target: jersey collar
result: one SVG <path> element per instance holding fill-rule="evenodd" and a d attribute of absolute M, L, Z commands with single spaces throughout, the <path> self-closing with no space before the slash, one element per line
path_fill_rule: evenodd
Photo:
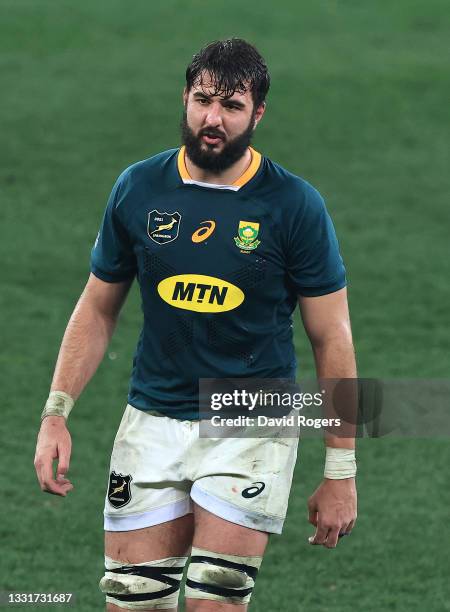
<path fill-rule="evenodd" d="M 185 146 L 182 146 L 179 150 L 177 158 L 177 165 L 180 176 L 184 184 L 197 185 L 203 187 L 228 190 L 237 191 L 251 180 L 255 175 L 260 167 L 262 157 L 260 153 L 249 146 L 252 157 L 250 165 L 240 177 L 230 185 L 207 183 L 192 179 L 187 169 L 185 161 Z"/>

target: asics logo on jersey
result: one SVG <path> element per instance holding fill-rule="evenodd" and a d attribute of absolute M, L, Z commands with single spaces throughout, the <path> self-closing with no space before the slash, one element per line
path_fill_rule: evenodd
<path fill-rule="evenodd" d="M 206 312 L 210 313 L 223 312 L 235 309 L 244 301 L 245 297 L 243 291 L 234 285 L 224 280 L 214 277 L 204 275 L 188 274 L 169 277 L 160 282 L 157 289 L 160 296 L 165 302 L 174 307 L 197 312 Z"/>
<path fill-rule="evenodd" d="M 201 224 L 209 224 L 198 228 L 192 235 L 192 241 L 195 243 L 200 243 L 204 241 L 210 237 L 214 231 L 216 226 L 215 221 L 212 220 L 202 221 Z"/>

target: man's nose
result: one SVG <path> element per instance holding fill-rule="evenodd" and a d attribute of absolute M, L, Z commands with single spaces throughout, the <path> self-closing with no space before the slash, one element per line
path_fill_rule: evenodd
<path fill-rule="evenodd" d="M 205 125 L 212 127 L 216 127 L 222 124 L 222 106 L 218 103 L 213 103 L 208 106 L 207 112 L 205 118 Z"/>

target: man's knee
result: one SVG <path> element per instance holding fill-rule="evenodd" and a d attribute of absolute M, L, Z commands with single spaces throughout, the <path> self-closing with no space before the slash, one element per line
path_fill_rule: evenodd
<path fill-rule="evenodd" d="M 181 580 L 187 557 L 172 557 L 145 563 L 134 564 L 127 564 L 123 562 L 114 560 L 105 556 L 105 576 L 100 580 L 99 587 L 106 597 L 107 605 L 115 606 L 110 610 L 138 610 L 142 612 L 157 610 L 176 610 Z"/>
<path fill-rule="evenodd" d="M 254 586 L 257 574 L 263 558 L 259 556 L 246 557 L 242 556 L 220 554 L 193 547 L 190 563 L 187 574 L 185 596 L 190 599 L 188 610 L 205 610 L 244 610 L 250 599 Z M 204 604 L 196 603 L 201 601 L 210 602 Z"/>

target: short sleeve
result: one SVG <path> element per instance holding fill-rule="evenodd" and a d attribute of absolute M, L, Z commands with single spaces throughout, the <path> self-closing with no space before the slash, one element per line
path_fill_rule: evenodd
<path fill-rule="evenodd" d="M 91 253 L 91 270 L 94 275 L 107 282 L 120 282 L 135 277 L 137 267 L 135 255 L 128 231 L 119 215 L 119 205 L 124 204 L 121 195 L 124 175 L 121 175 L 114 186 L 109 198 L 98 235 Z"/>
<path fill-rule="evenodd" d="M 298 294 L 307 297 L 319 296 L 334 292 L 346 286 L 346 274 L 334 227 L 322 197 L 312 186 L 307 184 L 305 196 L 305 206 L 298 209 L 297 214 L 292 217 L 287 256 L 289 279 Z"/>

